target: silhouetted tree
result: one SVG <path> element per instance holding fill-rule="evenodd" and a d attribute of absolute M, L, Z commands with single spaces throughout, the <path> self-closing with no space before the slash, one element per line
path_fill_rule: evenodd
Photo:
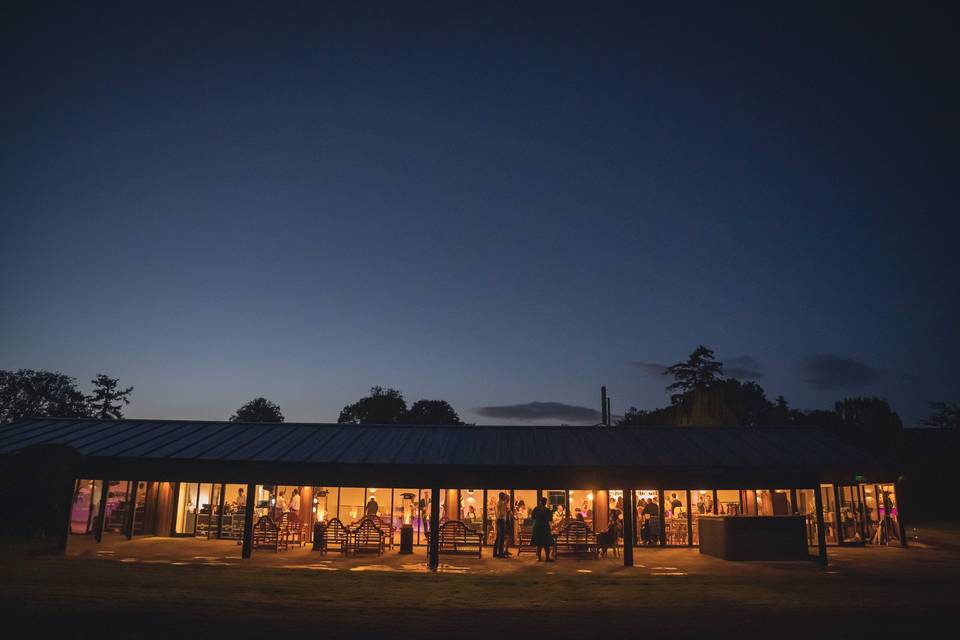
<path fill-rule="evenodd" d="M 0 369 L 0 423 L 10 422 L 25 417 L 86 417 L 89 412 L 85 396 L 76 387 L 75 379 L 58 372 L 39 370 L 20 369 L 15 372 Z"/>
<path fill-rule="evenodd" d="M 230 417 L 230 421 L 235 422 L 247 422 L 278 423 L 283 422 L 284 418 L 278 405 L 263 397 L 257 397 L 240 407 L 234 415 Z"/>
<path fill-rule="evenodd" d="M 400 391 L 393 389 L 384 389 L 379 386 L 375 386 L 370 389 L 370 395 L 361 399 L 354 403 L 343 408 L 338 419 L 338 423 L 349 424 L 403 424 L 407 411 L 407 405 Z"/>
<path fill-rule="evenodd" d="M 935 412 L 921 422 L 922 424 L 932 427 L 944 429 L 960 429 L 960 404 L 955 403 L 937 402 L 930 402 L 929 407 Z"/>
<path fill-rule="evenodd" d="M 771 414 L 772 424 L 783 425 L 793 424 L 796 420 L 796 412 L 790 409 L 789 404 L 783 395 L 779 395 L 775 400 L 772 407 Z"/>
<path fill-rule="evenodd" d="M 675 413 L 675 407 L 669 407 L 650 410 L 637 409 L 636 407 L 630 407 L 621 419 L 617 421 L 617 425 L 622 426 L 673 426 L 677 424 Z"/>
<path fill-rule="evenodd" d="M 885 446 L 890 446 L 898 437 L 903 428 L 902 422 L 898 415 L 892 410 L 886 400 L 878 397 L 857 397 L 846 398 L 835 404 L 834 410 L 838 417 L 842 429 L 870 438 L 880 438 Z"/>
<path fill-rule="evenodd" d="M 130 403 L 129 396 L 135 388 L 131 386 L 125 389 L 118 389 L 119 380 L 103 374 L 99 374 L 91 381 L 94 386 L 93 394 L 86 398 L 91 416 L 105 420 L 110 419 L 123 419 L 122 407 Z"/>
<path fill-rule="evenodd" d="M 679 402 L 684 394 L 696 390 L 707 389 L 722 379 L 722 362 L 716 361 L 713 351 L 701 345 L 691 353 L 686 362 L 677 363 L 667 368 L 663 374 L 673 376 L 676 381 L 666 387 L 667 391 L 672 393 L 671 401 L 675 403 Z"/>
<path fill-rule="evenodd" d="M 449 403 L 443 400 L 422 400 L 415 401 L 403 418 L 403 423 L 408 424 L 431 425 L 462 425 L 463 423 L 457 413 Z"/>

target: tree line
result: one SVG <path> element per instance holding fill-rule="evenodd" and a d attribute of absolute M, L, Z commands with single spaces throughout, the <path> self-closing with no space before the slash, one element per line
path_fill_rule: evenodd
<path fill-rule="evenodd" d="M 616 424 L 640 426 L 743 426 L 804 425 L 850 429 L 881 437 L 899 432 L 904 425 L 883 397 L 855 397 L 839 400 L 831 410 L 797 410 L 781 395 L 770 401 L 759 383 L 723 376 L 723 365 L 709 348 L 700 345 L 686 360 L 667 367 L 664 373 L 674 379 L 666 388 L 670 395 L 670 405 L 650 410 L 631 407 Z M 0 425 L 24 417 L 91 417 L 103 419 L 121 419 L 134 387 L 122 387 L 117 379 L 101 373 L 91 380 L 93 392 L 88 396 L 78 390 L 75 378 L 57 372 L 21 369 L 16 371 L 0 370 Z M 456 410 L 445 400 L 420 399 L 408 406 L 403 394 L 396 389 L 373 386 L 368 395 L 342 408 L 338 418 L 340 424 L 379 424 L 464 425 Z M 284 422 L 280 406 L 264 397 L 257 397 L 241 406 L 228 420 L 236 422 Z M 960 403 L 932 402 L 930 416 L 922 421 L 925 426 L 948 429 L 960 429 Z"/>
<path fill-rule="evenodd" d="M 849 397 L 836 402 L 832 410 L 799 410 L 791 407 L 783 395 L 779 395 L 772 401 L 768 399 L 762 386 L 752 381 L 743 381 L 723 375 L 723 363 L 717 360 L 712 350 L 700 344 L 685 360 L 666 368 L 664 374 L 674 379 L 665 389 L 671 393 L 669 406 L 650 410 L 630 408 L 617 424 L 641 426 L 772 426 L 805 425 L 857 431 L 881 438 L 894 435 L 904 428 L 901 419 L 891 408 L 886 399 L 875 397 Z M 933 413 L 923 421 L 924 425 L 942 428 L 960 428 L 960 412 L 956 403 L 930 402 Z"/>
<path fill-rule="evenodd" d="M 338 424 L 396 424 L 419 425 L 460 425 L 464 424 L 457 413 L 447 401 L 422 399 L 415 402 L 408 408 L 402 393 L 395 389 L 375 386 L 370 389 L 370 394 L 343 408 L 339 415 Z M 283 422 L 284 418 L 279 406 L 263 397 L 259 397 L 243 405 L 229 420 L 237 422 Z"/>

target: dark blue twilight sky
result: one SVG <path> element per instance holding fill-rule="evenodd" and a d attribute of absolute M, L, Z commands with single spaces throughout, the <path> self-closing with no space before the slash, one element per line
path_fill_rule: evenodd
<path fill-rule="evenodd" d="M 812 10 L 804 3 L 793 13 L 716 9 L 672 15 L 614 5 L 493 10 L 478 2 L 453 15 L 427 10 L 369 8 L 354 14 L 318 9 L 184 9 L 146 16 L 115 8 L 58 10 L 36 2 L 32 9 L 3 9 L 0 177 L 0 368 L 48 368 L 87 380 L 103 370 L 136 387 L 130 417 L 222 419 L 255 394 L 276 400 L 289 420 L 329 421 L 373 384 L 397 387 L 409 398 L 447 398 L 470 422 L 592 421 L 601 384 L 608 384 L 616 412 L 667 403 L 657 365 L 680 360 L 699 343 L 799 408 L 827 407 L 844 395 L 882 394 L 911 425 L 924 415 L 927 400 L 960 400 L 958 283 L 956 18 L 916 7 Z M 574 405 L 558 411 L 534 405 L 533 401 Z"/>

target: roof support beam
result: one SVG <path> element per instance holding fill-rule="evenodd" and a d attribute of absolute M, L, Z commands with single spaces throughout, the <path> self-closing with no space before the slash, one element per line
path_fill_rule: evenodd
<path fill-rule="evenodd" d="M 825 531 L 825 525 L 823 513 L 823 508 L 822 489 L 818 484 L 814 490 L 815 498 L 815 507 L 817 523 L 818 562 L 822 565 L 826 567 L 828 563 Z"/>
<path fill-rule="evenodd" d="M 440 516 L 440 487 L 433 487 L 431 490 L 431 500 L 428 559 L 428 567 L 430 571 L 437 571 L 439 564 L 439 538 Z"/>
<path fill-rule="evenodd" d="M 623 565 L 631 568 L 634 564 L 633 549 L 635 537 L 634 532 L 634 519 L 636 512 L 636 504 L 635 491 L 628 488 L 625 502 L 625 506 L 623 516 L 623 536 L 624 540 L 623 549 Z"/>
<path fill-rule="evenodd" d="M 98 514 L 95 532 L 95 539 L 98 544 L 102 541 L 105 523 L 106 509 L 106 504 L 109 493 L 109 480 L 103 479 L 102 482 L 100 499 L 98 507 Z"/>
<path fill-rule="evenodd" d="M 249 559 L 252 554 L 252 545 L 253 523 L 255 500 L 256 484 L 249 484 L 248 482 L 244 520 L 244 526 L 242 548 L 242 559 Z"/>

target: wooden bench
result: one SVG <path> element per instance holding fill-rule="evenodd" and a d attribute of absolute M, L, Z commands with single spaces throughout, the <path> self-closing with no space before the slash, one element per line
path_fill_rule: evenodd
<path fill-rule="evenodd" d="M 253 549 L 271 549 L 277 552 L 281 549 L 287 550 L 287 545 L 286 536 L 282 534 L 276 522 L 268 516 L 261 516 L 253 527 L 252 544 Z"/>
<path fill-rule="evenodd" d="M 470 530 L 461 520 L 447 520 L 439 526 L 438 549 L 440 554 L 476 554 L 478 558 L 482 558 L 483 540 L 483 535 Z M 431 532 L 427 532 L 427 540 L 429 545 Z"/>
<path fill-rule="evenodd" d="M 559 556 L 561 552 L 572 555 L 584 555 L 594 558 L 599 558 L 599 551 L 596 534 L 588 529 L 585 523 L 577 520 L 570 520 L 561 526 L 554 538 L 555 557 Z"/>
<path fill-rule="evenodd" d="M 302 547 L 306 538 L 306 523 L 302 523 L 295 519 L 291 518 L 288 512 L 282 513 L 277 523 L 279 534 L 285 541 L 286 545 L 296 544 L 298 546 Z"/>
<path fill-rule="evenodd" d="M 527 552 L 536 553 L 537 548 L 532 542 L 532 527 L 533 529 L 532 519 L 528 519 L 528 521 L 520 525 L 518 534 L 517 547 L 517 556 L 519 557 L 522 553 Z"/>
<path fill-rule="evenodd" d="M 351 534 L 353 538 L 352 545 L 352 551 L 355 553 L 366 552 L 374 552 L 378 555 L 383 555 L 385 548 L 385 534 L 372 517 L 368 516 L 361 519 L 358 525 L 352 530 Z"/>
<path fill-rule="evenodd" d="M 348 531 L 340 519 L 333 518 L 325 524 L 323 532 L 323 540 L 320 550 L 322 555 L 326 554 L 327 550 L 336 547 L 344 554 L 348 553 L 350 540 L 349 539 Z"/>

